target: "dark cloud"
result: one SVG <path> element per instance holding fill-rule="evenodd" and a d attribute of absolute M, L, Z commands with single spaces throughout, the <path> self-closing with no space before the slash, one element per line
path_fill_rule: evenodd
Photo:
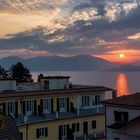
<path fill-rule="evenodd" d="M 4 39 L 0 39 L 0 48 L 1 50 L 12 49 L 10 48 L 15 49 L 24 48 L 32 50 L 45 50 L 51 53 L 57 54 L 61 53 L 62 54 L 78 54 L 82 53 L 87 54 L 99 54 L 104 53 L 108 51 L 116 50 L 121 48 L 121 46 L 118 45 L 110 46 L 111 42 L 120 42 L 122 41 L 127 42 L 124 47 L 123 45 L 122 48 L 124 49 L 132 49 L 139 50 L 140 41 L 136 40 L 129 40 L 127 37 L 134 34 L 138 32 L 140 32 L 140 6 L 138 6 L 135 10 L 131 11 L 130 14 L 127 15 L 123 17 L 121 16 L 117 20 L 110 22 L 105 17 L 99 18 L 101 19 L 87 20 L 88 21 L 80 20 L 75 22 L 71 25 L 64 29 L 60 29 L 50 34 L 48 33 L 46 29 L 42 28 L 33 29 L 29 31 L 19 33 L 15 35 L 14 35 L 10 38 Z M 104 7 L 103 3 L 99 3 L 94 1 L 92 5 L 88 4 L 85 4 L 77 6 L 74 10 L 76 10 L 87 7 L 94 6 L 98 7 L 98 10 L 101 15 L 104 15 Z M 105 41 L 105 43 L 100 43 L 100 39 Z M 102 9 L 101 11 L 99 10 Z"/>
<path fill-rule="evenodd" d="M 106 14 L 105 9 L 105 0 L 88 0 L 90 1 L 77 5 L 73 10 L 73 11 L 82 10 L 84 10 L 86 8 L 90 8 L 94 7 L 97 8 L 98 12 L 99 15 L 104 16 L 105 12 Z"/>

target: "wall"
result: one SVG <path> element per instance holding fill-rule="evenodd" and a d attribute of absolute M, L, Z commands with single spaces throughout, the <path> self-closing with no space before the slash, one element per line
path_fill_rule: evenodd
<path fill-rule="evenodd" d="M 48 81 L 49 81 L 49 87 L 50 91 L 52 89 L 61 89 L 68 88 L 69 84 L 69 80 L 67 79 L 43 79 L 43 81 Z M 44 82 L 43 82 L 43 86 L 44 86 Z"/>
<path fill-rule="evenodd" d="M 88 123 L 89 134 L 93 134 L 93 132 L 96 132 L 103 131 L 105 126 L 103 125 L 105 120 L 104 121 L 105 117 L 103 114 L 101 115 L 88 116 L 76 118 L 66 119 L 61 120 L 53 121 L 38 123 L 31 124 L 27 126 L 26 125 L 21 127 L 19 127 L 19 131 L 24 133 L 24 137 L 23 140 L 27 140 L 26 137 L 27 132 L 26 131 L 28 128 L 28 140 L 36 140 L 36 129 L 39 128 L 48 127 L 48 137 L 42 138 L 39 139 L 43 140 L 58 140 L 59 132 L 59 128 L 58 130 L 59 125 L 63 125 L 67 124 L 72 125 L 72 123 L 80 123 L 80 128 L 78 133 L 76 133 L 77 136 L 81 136 L 83 133 L 83 122 L 87 121 Z M 96 120 L 97 126 L 97 128 L 96 129 L 92 129 L 92 120 Z"/>
<path fill-rule="evenodd" d="M 14 80 L 0 80 L 0 91 L 9 90 L 16 90 L 16 81 Z"/>
<path fill-rule="evenodd" d="M 120 138 L 122 140 L 138 140 L 138 138 L 134 136 L 138 136 L 139 135 L 140 137 L 139 133 L 140 127 L 140 122 L 136 122 L 138 123 L 134 123 L 131 125 L 126 126 L 128 127 L 124 127 L 120 129 L 113 129 L 107 128 L 107 138 L 108 140 L 112 140 L 114 138 Z M 139 116 L 140 112 L 140 110 L 139 109 L 120 107 L 107 106 L 106 109 L 106 125 L 108 126 L 114 123 L 114 111 L 117 111 L 128 112 L 129 120 L 129 121 L 134 119 L 135 118 Z"/>
<path fill-rule="evenodd" d="M 131 120 L 137 117 L 138 115 L 139 117 L 140 111 L 139 109 L 126 108 L 124 107 L 125 108 L 121 107 L 112 107 L 114 106 L 110 107 L 112 106 L 107 106 L 106 109 L 106 113 L 107 117 L 106 122 L 107 125 L 110 125 L 114 123 L 114 111 L 120 111 L 125 112 L 129 112 L 129 120 Z"/>

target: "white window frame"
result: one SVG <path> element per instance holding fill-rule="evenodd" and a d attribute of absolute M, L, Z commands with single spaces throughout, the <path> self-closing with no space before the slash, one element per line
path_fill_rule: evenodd
<path fill-rule="evenodd" d="M 66 138 L 67 136 L 67 125 L 62 125 L 62 138 Z"/>
<path fill-rule="evenodd" d="M 46 137 L 45 134 L 45 129 L 47 128 L 38 128 L 39 132 L 39 138 L 43 138 Z"/>
<path fill-rule="evenodd" d="M 46 113 L 51 113 L 51 98 L 46 98 L 48 99 L 43 99 L 43 112 Z"/>
<path fill-rule="evenodd" d="M 67 98 L 65 97 L 61 97 L 63 98 L 59 98 L 59 108 L 60 112 L 66 112 L 67 110 Z"/>
<path fill-rule="evenodd" d="M 81 104 L 82 108 L 90 108 L 91 106 L 91 100 L 90 95 L 85 95 L 81 96 Z"/>
<path fill-rule="evenodd" d="M 34 110 L 34 100 L 25 100 L 25 114 L 28 115 L 28 116 L 33 114 Z"/>
<path fill-rule="evenodd" d="M 17 102 L 13 101 L 8 101 L 10 102 L 6 102 L 6 110 L 7 114 L 9 114 L 13 117 L 15 117 L 16 110 L 16 106 L 15 103 Z"/>

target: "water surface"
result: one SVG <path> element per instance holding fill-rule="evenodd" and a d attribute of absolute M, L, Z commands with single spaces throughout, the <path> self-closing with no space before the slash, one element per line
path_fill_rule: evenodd
<path fill-rule="evenodd" d="M 70 81 L 74 84 L 92 85 L 97 85 L 109 87 L 115 89 L 117 89 L 119 97 L 120 95 L 124 95 L 131 94 L 136 92 L 140 92 L 140 72 L 127 72 L 123 73 L 119 72 L 106 72 L 88 71 L 82 71 L 78 72 L 72 71 L 48 71 L 46 72 L 33 72 L 32 74 L 34 79 L 36 80 L 38 74 L 42 73 L 45 75 L 56 75 L 63 76 L 61 75 L 67 76 L 71 76 Z"/>

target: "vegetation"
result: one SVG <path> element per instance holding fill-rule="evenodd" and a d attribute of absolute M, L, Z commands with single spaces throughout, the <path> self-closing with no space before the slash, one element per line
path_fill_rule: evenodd
<path fill-rule="evenodd" d="M 0 79 L 7 79 L 8 77 L 8 73 L 5 69 L 0 66 Z"/>
<path fill-rule="evenodd" d="M 42 73 L 38 75 L 38 77 L 37 81 L 40 82 L 40 81 L 44 76 Z"/>
<path fill-rule="evenodd" d="M 11 66 L 9 70 L 7 71 L 3 68 L 0 66 L 0 79 L 7 79 L 11 78 L 16 80 L 18 82 L 16 83 L 29 82 L 33 82 L 32 75 L 30 73 L 29 69 L 28 69 L 21 63 L 19 62 Z"/>

